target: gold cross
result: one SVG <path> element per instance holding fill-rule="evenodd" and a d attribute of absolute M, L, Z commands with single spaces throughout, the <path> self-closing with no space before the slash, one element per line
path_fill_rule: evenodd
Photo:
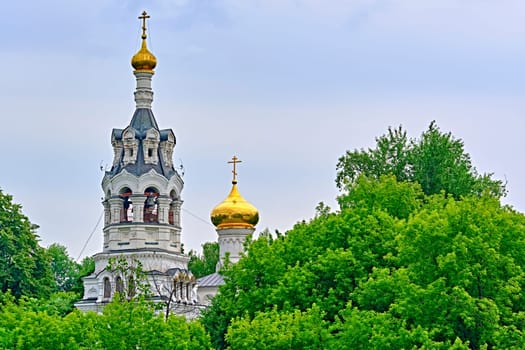
<path fill-rule="evenodd" d="M 236 164 L 239 163 L 243 162 L 236 157 L 237 156 L 233 156 L 231 161 L 228 161 L 229 164 L 233 164 L 233 168 L 232 172 L 233 174 L 233 178 L 232 183 L 236 184 L 237 182 L 236 178 L 237 174 L 236 169 Z"/>
<path fill-rule="evenodd" d="M 143 11 L 142 15 L 138 17 L 138 19 L 142 19 L 143 23 L 142 24 L 142 31 L 143 29 L 142 35 L 142 39 L 146 39 L 146 19 L 150 18 L 146 11 Z"/>

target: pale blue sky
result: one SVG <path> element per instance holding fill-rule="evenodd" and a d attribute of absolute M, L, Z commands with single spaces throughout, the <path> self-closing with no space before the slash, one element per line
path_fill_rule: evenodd
<path fill-rule="evenodd" d="M 209 211 L 229 193 L 231 174 L 226 162 L 235 153 L 244 161 L 239 167 L 239 188 L 244 197 L 260 209 L 261 221 L 257 229 L 286 230 L 299 220 L 311 218 L 319 200 L 335 207 L 335 164 L 345 150 L 373 146 L 375 137 L 385 132 L 388 126 L 404 125 L 411 136 L 418 136 L 434 118 L 443 131 L 449 131 L 463 140 L 478 169 L 508 180 L 509 196 L 504 200 L 522 212 L 525 208 L 525 184 L 522 161 L 525 102 L 525 2 L 514 0 L 404 0 L 319 1 L 311 0 L 249 0 L 79 1 L 52 0 L 4 3 L 3 39 L 0 57 L 4 67 L 0 86 L 1 120 L 3 125 L 0 188 L 14 196 L 31 220 L 41 226 L 39 231 L 43 244 L 62 243 L 76 258 L 102 211 L 99 165 L 112 163 L 111 129 L 127 127 L 134 110 L 133 92 L 135 83 L 129 61 L 140 45 L 140 23 L 137 17 L 145 8 L 151 16 L 149 24 L 149 47 L 159 60 L 152 86 L 155 92 L 153 110 L 161 128 L 173 128 L 177 138 L 174 161 L 185 165 L 184 209 L 208 221 Z M 199 249 L 201 243 L 217 239 L 214 228 L 183 211 L 183 240 L 187 249 Z M 102 230 L 99 226 L 83 255 L 90 255 L 101 250 Z"/>

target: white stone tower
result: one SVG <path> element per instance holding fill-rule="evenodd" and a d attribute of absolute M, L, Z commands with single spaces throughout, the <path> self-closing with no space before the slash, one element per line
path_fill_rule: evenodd
<path fill-rule="evenodd" d="M 150 17 L 145 12 L 138 18 L 142 20 L 142 45 L 131 61 L 137 83 L 135 93 L 136 108 L 129 125 L 123 129 L 113 129 L 111 139 L 114 152 L 113 164 L 102 180 L 102 186 L 105 196 L 102 203 L 104 207 L 103 250 L 94 256 L 96 266 L 93 274 L 84 278 L 84 299 L 75 305 L 82 310 L 98 310 L 111 299 L 115 291 L 121 292 L 127 282 L 124 277 L 107 269 L 110 258 L 125 258 L 130 265 L 139 262 L 149 277 L 153 295 L 160 299 L 169 297 L 181 302 L 192 303 L 191 292 L 195 285 L 195 280 L 187 268 L 189 258 L 182 253 L 180 213 L 182 203 L 181 194 L 183 187 L 183 180 L 174 168 L 172 158 L 176 141 L 174 133 L 171 129 L 159 129 L 151 108 L 153 97 L 151 83 L 157 61 L 154 55 L 148 50 L 146 42 L 146 19 Z"/>

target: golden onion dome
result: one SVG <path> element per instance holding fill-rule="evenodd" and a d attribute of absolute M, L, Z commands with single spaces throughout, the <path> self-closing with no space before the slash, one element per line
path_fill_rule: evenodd
<path fill-rule="evenodd" d="M 237 181 L 232 181 L 233 185 L 231 191 L 225 200 L 218 204 L 211 212 L 211 222 L 218 228 L 253 228 L 257 223 L 259 219 L 259 215 L 256 208 L 242 197 L 237 188 Z"/>
<path fill-rule="evenodd" d="M 131 64 L 136 71 L 140 71 L 153 72 L 153 69 L 156 67 L 157 61 L 156 57 L 147 49 L 146 38 L 146 19 L 150 17 L 147 14 L 145 10 L 139 18 L 143 20 L 142 33 L 142 44 L 140 50 L 133 56 L 131 60 Z"/>
<path fill-rule="evenodd" d="M 131 60 L 131 64 L 136 71 L 144 71 L 153 72 L 153 70 L 156 66 L 157 62 L 156 58 L 147 48 L 145 39 L 143 39 L 141 49 L 133 56 Z"/>
<path fill-rule="evenodd" d="M 233 156 L 232 160 L 227 162 L 233 165 L 233 172 L 232 188 L 227 198 L 213 209 L 211 213 L 211 221 L 218 229 L 227 228 L 254 228 L 259 219 L 259 215 L 257 209 L 243 198 L 240 194 L 237 188 L 236 171 L 236 164 L 242 162 L 235 156 Z"/>

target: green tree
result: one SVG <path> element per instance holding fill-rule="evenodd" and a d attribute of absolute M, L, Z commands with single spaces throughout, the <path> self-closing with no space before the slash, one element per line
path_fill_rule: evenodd
<path fill-rule="evenodd" d="M 82 278 L 92 273 L 95 267 L 94 260 L 92 257 L 85 257 L 80 264 L 71 258 L 68 253 L 66 248 L 60 244 L 54 243 L 47 248 L 47 254 L 50 258 L 52 271 L 55 279 L 54 292 L 73 292 L 80 296 L 83 294 L 83 283 Z"/>
<path fill-rule="evenodd" d="M 165 320 L 162 315 L 156 315 L 151 304 L 137 300 L 133 302 L 113 302 L 106 306 L 102 315 L 99 329 L 102 348 L 107 349 L 210 349 L 209 337 L 198 321 L 187 322 L 184 318 L 173 316 Z"/>
<path fill-rule="evenodd" d="M 338 202 L 341 209 L 356 208 L 367 208 L 370 210 L 378 210 L 383 211 L 396 218 L 403 219 L 407 219 L 409 215 L 421 207 L 424 201 L 424 194 L 419 184 L 411 182 L 399 182 L 392 173 L 389 175 L 382 175 L 377 179 L 368 178 L 364 176 L 359 177 L 351 191 L 338 197 Z"/>
<path fill-rule="evenodd" d="M 525 262 L 525 216 L 506 207 L 501 207 L 496 199 L 486 196 L 479 198 L 469 197 L 459 202 L 438 196 L 426 207 L 413 216 L 408 222 L 399 238 L 399 257 L 402 268 L 398 271 L 406 270 L 408 281 L 392 304 L 392 312 L 415 324 L 431 329 L 436 338 L 446 338 L 452 334 L 469 343 L 472 348 L 479 349 L 486 345 L 491 347 L 511 348 L 517 346 L 512 339 L 522 338 L 524 327 L 518 320 L 524 315 L 525 305 L 520 295 L 525 289 L 525 273 L 523 269 Z M 424 302 L 425 307 L 414 307 L 418 300 Z M 507 334 L 500 339 L 502 329 Z"/>
<path fill-rule="evenodd" d="M 334 336 L 329 339 L 326 348 L 346 350 L 355 349 L 437 349 L 445 350 L 456 349 L 466 350 L 470 348 L 461 339 L 457 338 L 451 341 L 445 340 L 444 341 L 432 339 L 432 334 L 427 330 L 419 326 L 412 328 L 406 327 L 405 320 L 399 318 L 387 313 L 368 310 L 362 310 L 349 304 L 345 309 L 341 311 L 340 316 L 332 326 L 331 330 Z"/>
<path fill-rule="evenodd" d="M 410 142 L 405 131 L 401 126 L 396 129 L 388 128 L 387 134 L 381 136 L 376 139 L 376 147 L 373 148 L 350 151 L 346 151 L 345 155 L 339 158 L 337 166 L 336 185 L 341 190 L 346 190 L 352 186 L 362 174 L 367 177 L 378 179 L 381 175 L 392 174 L 400 181 L 408 181 L 411 177 L 411 171 L 409 161 L 409 156 Z"/>
<path fill-rule="evenodd" d="M 38 237 L 35 232 L 38 227 L 30 223 L 29 219 L 22 213 L 21 206 L 12 202 L 12 196 L 3 193 L 0 189 L 0 292 L 10 291 L 17 298 L 23 295 L 42 297 L 48 296 L 54 285 L 49 259 L 44 249 L 38 243 Z"/>
<path fill-rule="evenodd" d="M 89 275 L 93 273 L 95 269 L 95 262 L 93 258 L 94 257 L 85 257 L 81 262 L 79 265 L 79 282 L 77 283 L 77 287 L 75 287 L 75 291 L 76 289 L 77 291 L 79 284 L 82 289 L 82 293 L 83 291 L 83 285 L 82 278 Z"/>
<path fill-rule="evenodd" d="M 270 324 L 275 321 L 277 330 L 281 322 L 297 312 L 306 313 L 315 304 L 322 316 L 324 330 L 328 329 L 333 336 L 327 339 L 328 348 L 361 348 L 382 349 L 386 348 L 471 349 L 493 348 L 520 349 L 525 339 L 525 302 L 521 296 L 525 288 L 525 216 L 501 205 L 498 199 L 488 194 L 463 196 L 459 199 L 445 194 L 425 195 L 418 183 L 397 181 L 392 174 L 377 179 L 360 177 L 345 197 L 339 212 L 319 214 L 309 222 L 299 223 L 284 235 L 276 238 L 263 236 L 248 244 L 246 256 L 224 271 L 226 281 L 202 320 L 216 348 L 222 349 L 253 341 L 246 333 L 252 329 L 262 333 L 256 336 L 272 338 Z M 277 341 L 295 337 L 293 327 L 282 327 L 282 335 Z"/>
<path fill-rule="evenodd" d="M 72 292 L 53 292 L 49 297 L 45 298 L 40 298 L 26 297 L 24 296 L 18 301 L 23 305 L 25 309 L 37 312 L 43 312 L 47 313 L 51 315 L 55 315 L 64 316 L 74 310 L 74 303 L 79 300 L 79 294 Z"/>
<path fill-rule="evenodd" d="M 151 304 L 139 299 L 132 301 L 115 300 L 106 306 L 102 314 L 91 312 L 85 313 L 75 310 L 64 317 L 55 313 L 37 310 L 24 301 L 17 304 L 11 294 L 0 295 L 0 349 L 88 349 L 92 350 L 113 349 L 209 349 L 211 345 L 209 337 L 202 326 L 198 321 L 189 321 L 180 317 L 171 317 L 166 322 L 161 315 L 157 315 Z"/>
<path fill-rule="evenodd" d="M 133 258 L 129 259 L 123 256 L 109 258 L 107 270 L 121 277 L 122 281 L 122 293 L 120 296 L 122 300 L 126 299 L 129 300 L 146 299 L 152 296 L 150 285 L 148 281 L 147 274 L 143 269 L 142 263 L 137 259 Z"/>
<path fill-rule="evenodd" d="M 226 338 L 229 344 L 228 349 L 254 349 L 268 350 L 275 349 L 326 349 L 330 334 L 326 322 L 323 318 L 320 309 L 314 304 L 312 309 L 302 312 L 297 310 L 292 312 L 280 312 L 275 309 L 270 311 L 257 313 L 253 319 L 245 318 L 238 318 L 234 320 L 229 328 Z"/>
<path fill-rule="evenodd" d="M 55 283 L 53 287 L 53 292 L 47 299 L 35 299 L 35 306 L 34 310 L 43 311 L 64 315 L 70 312 L 74 309 L 74 303 L 79 300 L 83 294 L 83 284 L 82 277 L 89 275 L 94 271 L 94 260 L 90 257 L 85 258 L 80 265 L 69 256 L 65 247 L 55 243 L 51 245 L 46 249 L 46 253 L 49 258 L 52 272 L 53 272 Z"/>
<path fill-rule="evenodd" d="M 190 260 L 188 264 L 188 268 L 193 274 L 197 278 L 198 278 L 214 273 L 216 270 L 216 266 L 219 260 L 219 246 L 217 242 L 207 242 L 202 245 L 203 252 L 202 255 L 198 255 L 195 251 L 191 250 L 189 254 Z"/>
<path fill-rule="evenodd" d="M 51 262 L 51 267 L 56 284 L 54 291 L 58 292 L 60 291 L 64 292 L 71 291 L 80 292 L 79 281 L 81 285 L 80 274 L 80 266 L 68 255 L 67 250 L 64 246 L 54 243 L 47 248 L 47 254 L 49 255 Z"/>
<path fill-rule="evenodd" d="M 353 188 L 359 177 L 363 175 L 369 178 L 379 179 L 381 175 L 391 174 L 395 176 L 398 181 L 408 181 L 420 183 L 425 195 L 436 194 L 442 191 L 457 198 L 471 194 L 480 195 L 486 191 L 499 198 L 506 193 L 505 185 L 502 181 L 492 179 L 492 174 L 484 174 L 480 175 L 472 164 L 469 154 L 465 152 L 462 140 L 454 138 L 452 134 L 441 132 L 437 124 L 433 121 L 419 139 L 408 139 L 406 132 L 400 127 L 396 129 L 389 128 L 387 134 L 376 138 L 376 148 L 348 151 L 338 160 L 337 169 L 336 184 L 340 190 L 347 193 Z"/>
<path fill-rule="evenodd" d="M 227 344 L 224 337 L 231 320 L 237 317 L 254 317 L 257 312 L 268 311 L 275 307 L 281 310 L 291 312 L 295 310 L 306 311 L 315 303 L 320 307 L 328 321 L 333 322 L 339 311 L 346 306 L 350 292 L 365 279 L 375 266 L 389 266 L 393 264 L 391 255 L 396 252 L 395 239 L 398 219 L 391 217 L 386 211 L 376 206 L 368 207 L 357 200 L 352 209 L 347 209 L 340 212 L 320 215 L 307 223 L 299 223 L 285 235 L 274 239 L 268 236 L 262 236 L 252 242 L 248 242 L 248 251 L 245 257 L 224 271 L 226 282 L 203 317 L 203 322 L 212 337 L 212 341 L 217 348 L 226 348 Z M 419 194 L 414 190 L 414 202 Z M 417 204 L 409 207 L 418 208 Z M 371 186 L 377 189 L 382 186 Z"/>

